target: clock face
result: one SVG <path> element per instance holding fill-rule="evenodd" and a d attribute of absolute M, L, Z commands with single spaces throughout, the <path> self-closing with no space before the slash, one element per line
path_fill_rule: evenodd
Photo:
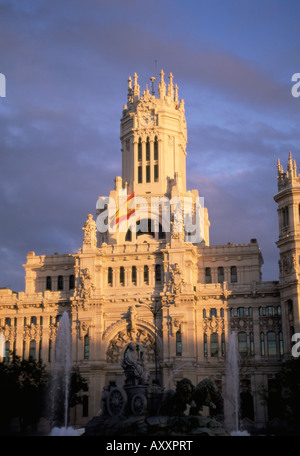
<path fill-rule="evenodd" d="M 140 119 L 140 124 L 145 127 L 152 126 L 154 123 L 154 115 L 153 113 L 149 113 L 147 114 L 143 114 Z"/>

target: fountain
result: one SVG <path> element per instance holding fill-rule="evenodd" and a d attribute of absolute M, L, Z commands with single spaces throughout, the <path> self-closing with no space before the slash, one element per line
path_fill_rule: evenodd
<path fill-rule="evenodd" d="M 53 373 L 51 381 L 51 408 L 52 420 L 55 424 L 50 434 L 51 436 L 74 435 L 78 435 L 77 431 L 70 427 L 68 427 L 68 411 L 69 393 L 72 363 L 71 348 L 71 339 L 70 322 L 68 313 L 65 311 L 60 319 L 55 346 L 55 361 Z M 61 427 L 55 426 L 58 422 L 64 425 Z"/>
<path fill-rule="evenodd" d="M 225 421 L 224 419 L 225 429 L 232 435 L 249 435 L 247 431 L 241 431 L 239 427 L 240 399 L 240 385 L 239 362 L 239 356 L 236 344 L 236 335 L 233 331 L 230 336 L 229 341 L 226 363 L 225 389 L 224 400 L 224 413 Z"/>

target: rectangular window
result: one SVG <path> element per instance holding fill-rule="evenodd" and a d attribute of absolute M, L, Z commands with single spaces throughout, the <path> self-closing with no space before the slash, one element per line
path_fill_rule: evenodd
<path fill-rule="evenodd" d="M 61 291 L 63 290 L 63 276 L 61 275 L 59 276 L 58 277 L 58 290 Z"/>
<path fill-rule="evenodd" d="M 139 166 L 138 169 L 138 183 L 142 183 L 142 166 Z"/>
<path fill-rule="evenodd" d="M 75 288 L 75 277 L 73 274 L 69 276 L 69 288 L 70 290 Z"/>
<path fill-rule="evenodd" d="M 154 146 L 154 160 L 158 160 L 158 142 L 157 137 L 155 137 Z"/>
<path fill-rule="evenodd" d="M 155 266 L 155 282 L 157 283 L 161 283 L 161 265 L 157 264 Z"/>
<path fill-rule="evenodd" d="M 124 267 L 120 267 L 120 285 L 124 286 L 125 274 L 125 272 Z"/>
<path fill-rule="evenodd" d="M 224 268 L 222 267 L 218 267 L 218 283 L 223 283 L 224 281 Z"/>
<path fill-rule="evenodd" d="M 111 286 L 112 286 L 113 280 L 113 271 L 111 267 L 109 267 L 108 270 L 108 285 Z"/>
<path fill-rule="evenodd" d="M 149 278 L 149 269 L 147 265 L 145 265 L 144 268 L 144 281 L 147 285 L 148 284 Z"/>
<path fill-rule="evenodd" d="M 89 359 L 89 339 L 88 335 L 85 335 L 84 338 L 84 359 Z"/>
<path fill-rule="evenodd" d="M 132 266 L 132 282 L 135 286 L 136 285 L 137 273 L 136 266 Z"/>
<path fill-rule="evenodd" d="M 238 337 L 238 349 L 241 356 L 246 356 L 247 354 L 248 349 L 247 348 L 247 336 L 246 332 L 239 332 Z"/>
<path fill-rule="evenodd" d="M 182 356 L 182 339 L 180 331 L 177 331 L 176 334 L 176 356 Z"/>
<path fill-rule="evenodd" d="M 236 283 L 237 281 L 237 268 L 236 266 L 232 266 L 231 269 L 231 283 Z"/>
<path fill-rule="evenodd" d="M 46 290 L 50 290 L 51 292 L 52 286 L 52 280 L 51 276 L 47 276 L 46 279 Z"/>
<path fill-rule="evenodd" d="M 138 146 L 138 161 L 142 161 L 142 144 L 141 139 L 139 139 Z"/>
<path fill-rule="evenodd" d="M 211 268 L 207 267 L 209 268 L 205 268 L 205 283 L 209 284 L 212 283 L 211 274 Z"/>
<path fill-rule="evenodd" d="M 154 182 L 158 182 L 159 178 L 158 165 L 159 164 L 155 164 L 154 167 Z"/>
<path fill-rule="evenodd" d="M 217 357 L 218 355 L 218 334 L 216 333 L 212 333 L 211 336 L 211 357 Z"/>
<path fill-rule="evenodd" d="M 146 168 L 146 182 L 149 183 L 150 183 L 150 165 L 147 165 Z"/>
<path fill-rule="evenodd" d="M 149 138 L 147 138 L 146 147 L 146 161 L 150 161 L 150 143 Z"/>
<path fill-rule="evenodd" d="M 271 332 L 273 331 L 267 333 L 267 339 L 268 355 L 271 356 L 276 356 L 277 354 L 276 340 L 276 336 L 275 332 Z"/>
<path fill-rule="evenodd" d="M 217 317 L 217 309 L 215 308 L 211 308 L 210 311 L 210 318 L 213 317 Z"/>

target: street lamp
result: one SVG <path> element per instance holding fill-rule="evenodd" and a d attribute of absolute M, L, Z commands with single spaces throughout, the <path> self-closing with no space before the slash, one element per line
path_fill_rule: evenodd
<path fill-rule="evenodd" d="M 163 303 L 159 306 L 157 306 L 157 300 L 155 300 L 155 304 L 150 305 L 152 304 L 145 303 L 140 300 L 140 304 L 136 305 L 136 307 L 145 307 L 150 310 L 154 317 L 155 335 L 154 347 L 155 355 L 155 383 L 159 385 L 158 378 L 158 369 L 157 348 L 157 316 L 163 307 Z"/>

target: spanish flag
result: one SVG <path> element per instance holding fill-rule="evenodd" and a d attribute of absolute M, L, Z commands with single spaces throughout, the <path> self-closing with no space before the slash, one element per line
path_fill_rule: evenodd
<path fill-rule="evenodd" d="M 116 212 L 111 218 L 110 221 L 110 225 L 111 227 L 119 225 L 122 222 L 129 219 L 135 212 L 134 201 L 134 191 L 127 199 L 119 208 Z"/>

